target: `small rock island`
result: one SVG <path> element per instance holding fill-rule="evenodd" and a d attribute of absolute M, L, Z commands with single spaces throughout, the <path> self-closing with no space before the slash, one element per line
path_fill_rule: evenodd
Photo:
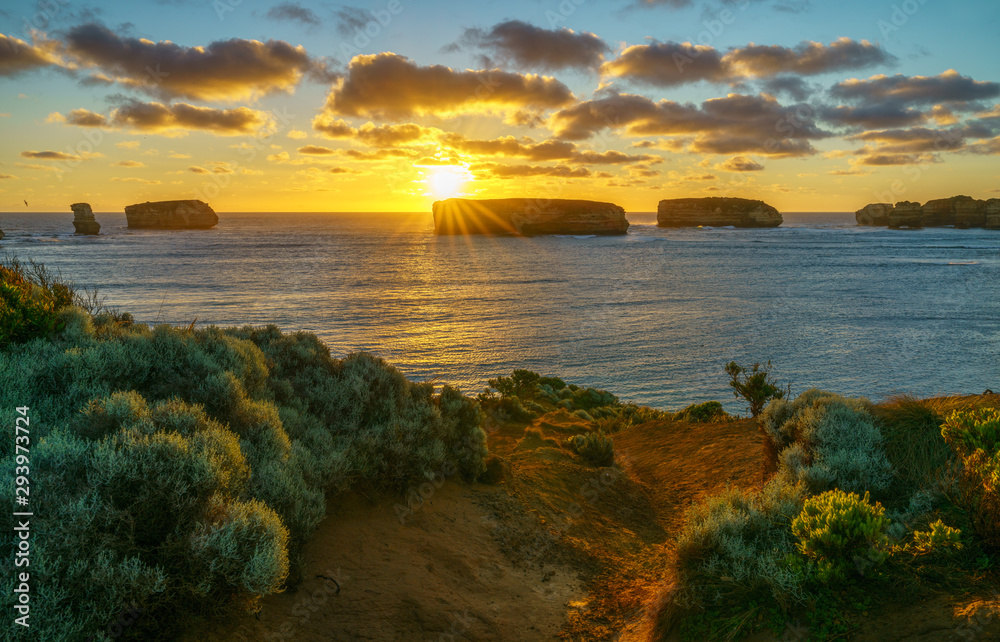
<path fill-rule="evenodd" d="M 99 235 L 101 226 L 95 218 L 89 203 L 80 202 L 71 204 L 70 207 L 74 214 L 74 218 L 73 222 L 76 234 L 84 235 Z"/>
<path fill-rule="evenodd" d="M 479 200 L 453 198 L 433 203 L 433 213 L 436 233 L 440 235 L 473 234 L 550 235 L 555 234 L 578 235 L 619 235 L 627 233 L 629 226 L 623 207 L 610 203 L 584 200 L 515 198 Z"/>
<path fill-rule="evenodd" d="M 757 228 L 776 227 L 782 224 L 783 218 L 777 209 L 759 200 L 728 197 L 709 197 L 705 198 L 686 198 L 661 200 L 658 207 L 657 224 L 661 227 L 686 227 L 709 226 L 718 227 L 731 226 L 743 228 Z"/>
<path fill-rule="evenodd" d="M 857 225 L 887 227 L 891 229 L 920 229 L 926 227 L 943 227 L 952 226 L 963 229 L 974 228 L 1000 229 L 1000 199 L 978 200 L 968 196 L 956 196 L 949 198 L 932 200 L 922 205 L 918 202 L 902 201 L 895 204 L 887 203 L 876 203 L 867 205 L 856 212 Z"/>
<path fill-rule="evenodd" d="M 206 203 L 200 200 L 175 200 L 169 201 L 148 202 L 126 206 L 125 210 L 128 228 L 139 229 L 208 229 L 214 227 L 218 222 L 218 217 L 212 208 Z"/>

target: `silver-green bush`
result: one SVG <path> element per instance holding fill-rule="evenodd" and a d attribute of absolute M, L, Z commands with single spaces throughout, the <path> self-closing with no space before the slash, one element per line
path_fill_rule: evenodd
<path fill-rule="evenodd" d="M 803 480 L 813 494 L 836 488 L 850 492 L 881 491 L 892 481 L 892 468 L 886 456 L 881 433 L 867 401 L 862 399 L 848 399 L 835 394 L 812 389 L 792 401 L 781 399 L 772 401 L 759 418 L 762 429 L 779 454 L 779 474 L 791 485 Z"/>

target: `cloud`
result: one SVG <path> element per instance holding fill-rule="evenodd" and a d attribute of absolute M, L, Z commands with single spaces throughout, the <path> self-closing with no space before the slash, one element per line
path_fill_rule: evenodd
<path fill-rule="evenodd" d="M 624 49 L 617 59 L 604 63 L 601 67 L 601 74 L 606 77 L 622 78 L 635 82 L 660 87 L 669 87 L 706 80 L 716 82 L 726 81 L 727 74 L 718 51 L 712 47 L 703 45 L 693 45 L 689 43 L 656 42 L 648 45 L 635 45 Z"/>
<path fill-rule="evenodd" d="M 763 165 L 751 159 L 744 156 L 735 156 L 718 165 L 717 168 L 732 172 L 748 172 L 761 171 L 765 169 Z"/>
<path fill-rule="evenodd" d="M 273 20 L 297 22 L 307 26 L 313 27 L 321 25 L 321 21 L 317 14 L 310 9 L 303 6 L 297 3 L 289 2 L 285 2 L 270 8 L 266 14 L 267 18 Z"/>
<path fill-rule="evenodd" d="M 324 155 L 335 154 L 337 151 L 330 148 L 312 145 L 307 145 L 298 148 L 297 152 L 301 154 L 312 155 Z"/>
<path fill-rule="evenodd" d="M 417 114 L 448 114 L 479 109 L 514 109 L 525 108 L 546 109 L 562 107 L 572 102 L 573 94 L 564 84 L 550 77 L 490 70 L 457 71 L 441 65 L 421 66 L 409 59 L 392 53 L 383 53 L 375 55 L 360 55 L 351 60 L 347 74 L 333 89 L 328 97 L 325 109 L 328 114 L 343 116 L 361 116 L 398 120 Z"/>
<path fill-rule="evenodd" d="M 308 135 L 306 132 L 298 130 L 291 130 L 286 134 L 288 138 L 293 139 L 304 139 L 308 137 Z"/>
<path fill-rule="evenodd" d="M 198 166 L 192 166 L 188 167 L 189 172 L 190 171 L 197 174 L 207 174 L 211 172 L 203 167 Z"/>
<path fill-rule="evenodd" d="M 85 127 L 105 127 L 157 133 L 192 130 L 208 132 L 219 135 L 230 135 L 251 134 L 271 125 L 273 121 L 269 114 L 244 107 L 228 109 L 218 109 L 178 103 L 168 105 L 156 102 L 147 103 L 133 100 L 113 109 L 109 117 L 82 109 L 73 110 L 66 117 L 56 113 L 49 118 L 53 120 L 60 120 L 67 124 Z"/>
<path fill-rule="evenodd" d="M 859 160 L 859 164 L 870 166 L 887 166 L 923 164 L 941 162 L 932 154 L 897 154 L 871 153 L 863 156 Z"/>
<path fill-rule="evenodd" d="M 457 42 L 447 47 L 446 52 L 467 49 L 477 49 L 488 53 L 484 61 L 490 66 L 496 61 L 505 64 L 512 64 L 518 67 L 551 71 L 566 69 L 595 69 L 601 65 L 604 55 L 611 50 L 604 41 L 593 33 L 583 32 L 579 33 L 567 28 L 548 30 L 517 20 L 510 20 L 496 25 L 489 30 L 474 28 L 466 29 Z"/>
<path fill-rule="evenodd" d="M 750 44 L 742 48 L 732 48 L 723 54 L 712 46 L 672 42 L 656 42 L 626 47 L 617 59 L 604 63 L 601 67 L 602 75 L 658 87 L 670 87 L 702 81 L 717 82 L 734 82 L 751 78 L 766 78 L 784 75 L 813 75 L 848 69 L 857 69 L 894 62 L 895 58 L 876 45 L 864 40 L 859 42 L 846 38 L 841 38 L 828 45 L 807 40 L 793 48 Z M 776 85 L 780 89 L 801 93 L 805 87 L 787 79 Z"/>
<path fill-rule="evenodd" d="M 42 47 L 31 44 L 12 36 L 0 34 L 0 77 L 13 77 L 30 70 L 42 67 L 59 64 L 59 60 L 52 49 L 53 43 L 43 43 Z"/>
<path fill-rule="evenodd" d="M 894 76 L 876 75 L 864 80 L 850 79 L 836 84 L 829 90 L 833 97 L 845 100 L 858 100 L 867 103 L 888 101 L 905 104 L 928 104 L 959 101 L 974 101 L 1000 97 L 1000 83 L 981 81 L 976 81 L 970 77 L 960 75 L 957 71 L 951 69 L 937 76 L 907 76 L 899 74 Z"/>
<path fill-rule="evenodd" d="M 511 157 L 522 157 L 537 161 L 555 160 L 572 158 L 577 152 L 576 144 L 566 141 L 546 141 L 542 143 L 536 143 L 530 138 L 518 139 L 512 136 L 508 136 L 490 140 L 467 139 L 463 135 L 456 133 L 447 133 L 441 137 L 441 143 L 454 150 L 461 153 L 477 155 L 501 155 Z"/>
<path fill-rule="evenodd" d="M 583 178 L 592 176 L 591 171 L 584 167 L 573 168 L 563 165 L 553 167 L 525 165 L 508 165 L 492 163 L 479 163 L 469 167 L 471 172 L 484 174 L 486 178 L 510 179 L 543 176 L 548 176 L 566 178 Z"/>
<path fill-rule="evenodd" d="M 175 159 L 188 159 L 192 156 L 188 154 L 179 153 L 173 151 L 169 154 L 168 158 Z"/>
<path fill-rule="evenodd" d="M 81 156 L 55 151 L 22 151 L 20 157 L 42 160 L 81 160 Z"/>
<path fill-rule="evenodd" d="M 141 162 L 132 160 L 123 160 L 112 164 L 114 166 L 130 168 L 138 168 L 145 167 L 145 164 Z"/>
<path fill-rule="evenodd" d="M 817 42 L 805 41 L 793 48 L 752 44 L 745 47 L 729 50 L 722 61 L 733 77 L 767 77 L 785 73 L 801 75 L 813 75 L 851 69 L 859 69 L 895 63 L 897 59 L 879 46 L 864 40 L 859 42 L 843 36 L 827 46 Z"/>
<path fill-rule="evenodd" d="M 330 139 L 354 139 L 371 147 L 390 147 L 410 143 L 428 138 L 441 131 L 434 128 L 427 128 L 413 123 L 380 125 L 369 122 L 357 129 L 341 119 L 336 119 L 329 114 L 322 113 L 313 119 L 313 129 Z"/>
<path fill-rule="evenodd" d="M 869 175 L 873 172 L 857 169 L 850 169 L 846 170 L 833 170 L 826 173 L 836 176 L 858 176 Z"/>
<path fill-rule="evenodd" d="M 141 141 L 136 140 L 132 141 L 126 141 L 115 143 L 116 147 L 124 149 L 136 149 L 140 147 Z"/>
<path fill-rule="evenodd" d="M 183 98 L 202 100 L 234 100 L 291 91 L 312 67 L 312 62 L 303 47 L 276 40 L 263 41 L 236 39 L 215 41 L 204 47 L 184 47 L 169 41 L 153 42 L 145 39 L 121 37 L 105 27 L 97 24 L 85 24 L 70 29 L 66 38 L 66 50 L 78 59 L 82 65 L 98 68 L 123 85 L 168 99 Z"/>
<path fill-rule="evenodd" d="M 972 144 L 967 147 L 967 151 L 974 154 L 985 155 L 1000 155 L 1000 136 L 997 136 L 988 140 L 980 141 Z"/>
<path fill-rule="evenodd" d="M 816 91 L 816 87 L 808 83 L 798 76 L 776 76 L 762 81 L 762 88 L 768 93 L 775 95 L 784 94 L 798 101 L 805 101 Z"/>
<path fill-rule="evenodd" d="M 820 109 L 821 118 L 826 121 L 837 125 L 848 126 L 858 126 L 869 128 L 903 127 L 923 122 L 926 118 L 925 114 L 909 106 L 893 103 L 875 103 L 858 106 L 850 106 L 824 107 Z"/>
<path fill-rule="evenodd" d="M 412 159 L 420 156 L 420 153 L 414 150 L 402 149 L 381 149 L 376 151 L 368 152 L 352 149 L 341 150 L 341 155 L 360 161 L 377 161 L 393 159 Z"/>
<path fill-rule="evenodd" d="M 894 129 L 870 131 L 852 136 L 847 139 L 878 144 L 878 151 L 885 153 L 904 153 L 957 151 L 966 147 L 968 139 L 988 138 L 992 132 L 989 128 L 971 125 L 944 129 L 932 129 L 921 127 L 915 127 L 907 129 Z"/>
<path fill-rule="evenodd" d="M 161 181 L 157 180 L 146 179 L 137 177 L 112 177 L 110 180 L 113 182 L 132 182 L 145 184 L 152 185 L 157 185 L 161 184 Z"/>
<path fill-rule="evenodd" d="M 0 180 L 5 179 L 12 179 L 16 178 L 16 176 L 8 174 L 0 174 Z"/>
<path fill-rule="evenodd" d="M 752 153 L 771 156 L 802 156 L 816 154 L 815 150 L 809 141 L 832 136 L 816 125 L 813 110 L 809 105 L 782 106 L 775 98 L 766 95 L 754 96 L 734 94 L 705 101 L 699 106 L 666 100 L 655 102 L 646 97 L 632 94 L 614 94 L 578 104 L 554 113 L 549 124 L 559 138 L 574 140 L 584 139 L 604 129 L 621 130 L 629 136 L 670 135 L 695 135 L 687 150 L 700 153 L 729 154 Z"/>

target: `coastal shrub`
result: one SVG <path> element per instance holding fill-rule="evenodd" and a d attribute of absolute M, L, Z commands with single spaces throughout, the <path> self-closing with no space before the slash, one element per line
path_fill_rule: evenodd
<path fill-rule="evenodd" d="M 976 532 L 989 547 L 1000 547 L 1000 410 L 979 408 L 971 411 L 956 411 L 949 415 L 941 430 L 942 436 L 962 459 L 962 472 L 960 486 L 962 503 L 969 512 L 970 519 Z"/>
<path fill-rule="evenodd" d="M 677 540 L 678 566 L 693 605 L 707 607 L 715 602 L 723 591 L 735 599 L 764 596 L 786 606 L 804 600 L 807 596 L 804 574 L 787 564 L 787 557 L 795 551 L 795 542 L 791 530 L 791 522 L 801 511 L 807 492 L 804 484 L 790 485 L 783 480 L 773 478 L 759 491 L 731 488 L 692 506 L 686 514 L 684 527 Z"/>
<path fill-rule="evenodd" d="M 33 531 L 46 535 L 33 541 L 32 575 L 46 590 L 32 599 L 32 612 L 45 626 L 31 632 L 41 640 L 96 639 L 125 612 L 141 611 L 143 615 L 121 635 L 123 639 L 157 639 L 184 625 L 188 617 L 255 608 L 260 597 L 297 581 L 304 546 L 325 513 L 326 493 L 356 486 L 398 488 L 442 471 L 474 479 L 484 473 L 487 451 L 480 406 L 454 388 L 414 383 L 380 359 L 363 354 L 336 360 L 313 334 L 282 334 L 277 328 L 183 329 L 134 323 L 127 315 L 70 306 L 54 309 L 57 320 L 51 333 L 9 343 L 0 350 L 0 420 L 12 426 L 19 406 L 31 407 Z M 13 440 L 0 440 L 0 487 L 12 497 L 15 465 Z M 13 525 L 8 512 L 0 542 L 14 550 Z M 0 607 L 12 607 L 13 587 L 5 574 Z"/>
<path fill-rule="evenodd" d="M 601 467 L 611 466 L 614 462 L 614 454 L 613 439 L 599 431 L 568 437 L 567 444 L 569 449 L 590 464 Z"/>
<path fill-rule="evenodd" d="M 832 490 L 805 500 L 801 513 L 793 520 L 791 526 L 792 534 L 798 539 L 797 550 L 814 564 L 815 577 L 822 583 L 839 583 L 862 574 L 867 568 L 884 562 L 887 557 L 888 539 L 886 533 L 888 522 L 884 515 L 884 508 L 878 503 L 870 504 L 868 492 L 863 497 L 840 490 Z"/>
<path fill-rule="evenodd" d="M 886 493 L 886 503 L 902 506 L 910 502 L 913 494 L 928 491 L 947 490 L 953 479 L 953 470 L 958 459 L 941 434 L 941 426 L 945 419 L 932 402 L 907 396 L 899 396 L 871 408 L 883 435 L 886 456 L 894 471 L 893 478 Z"/>
<path fill-rule="evenodd" d="M 962 546 L 960 529 L 954 528 L 946 525 L 939 519 L 929 525 L 929 531 L 914 531 L 911 550 L 919 554 L 924 554 L 934 552 L 947 552 L 960 550 Z"/>
<path fill-rule="evenodd" d="M 562 408 L 572 412 L 583 409 L 591 418 L 602 419 L 615 415 L 622 404 L 616 396 L 606 391 L 593 388 L 585 388 L 572 384 L 567 384 L 561 379 L 554 377 L 544 377 L 526 369 L 516 369 L 510 377 L 505 376 L 489 379 L 487 389 L 477 397 L 484 411 L 500 422 L 527 423 L 551 410 Z"/>
<path fill-rule="evenodd" d="M 750 367 L 742 367 L 734 361 L 725 366 L 725 372 L 731 378 L 729 383 L 733 390 L 734 397 L 743 398 L 747 403 L 752 416 L 757 417 L 771 400 L 783 399 L 790 395 L 790 384 L 784 388 L 779 387 L 771 375 L 772 366 L 769 360 L 765 365 L 758 362 L 753 363 Z"/>
<path fill-rule="evenodd" d="M 711 422 L 724 420 L 730 418 L 719 401 L 708 401 L 698 404 L 692 404 L 674 414 L 675 420 L 697 423 Z"/>
<path fill-rule="evenodd" d="M 832 393 L 812 389 L 800 395 L 795 400 L 777 399 L 770 404 L 759 419 L 761 429 L 779 457 L 779 476 L 785 476 L 790 483 L 805 482 L 811 494 L 835 488 L 850 491 L 879 491 L 886 488 L 892 479 L 892 468 L 885 454 L 882 435 L 870 410 L 870 403 L 861 399 L 848 399 Z"/>
<path fill-rule="evenodd" d="M 80 299 L 71 285 L 48 272 L 42 265 L 33 262 L 23 263 L 14 257 L 6 256 L 0 263 L 0 350 L 12 343 L 22 342 L 38 337 L 48 336 L 63 328 L 58 312 Z"/>

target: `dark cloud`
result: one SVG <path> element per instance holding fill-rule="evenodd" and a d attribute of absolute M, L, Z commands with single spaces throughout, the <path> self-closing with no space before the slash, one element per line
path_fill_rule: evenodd
<path fill-rule="evenodd" d="M 861 106 L 850 106 L 824 107 L 820 109 L 820 115 L 823 120 L 841 126 L 873 128 L 903 127 L 920 123 L 926 119 L 925 115 L 914 108 L 894 103 L 875 103 Z"/>
<path fill-rule="evenodd" d="M 321 21 L 318 15 L 310 9 L 303 6 L 297 3 L 290 2 L 286 2 L 275 6 L 268 10 L 266 17 L 273 20 L 278 20 L 298 22 L 304 25 L 313 27 L 321 25 Z"/>
<path fill-rule="evenodd" d="M 857 100 L 865 103 L 886 102 L 905 104 L 928 104 L 958 101 L 975 101 L 1000 97 L 1000 83 L 981 81 L 976 81 L 970 77 L 960 75 L 956 70 L 949 70 L 937 76 L 906 76 L 899 74 L 892 76 L 881 75 L 873 76 L 865 80 L 851 79 L 836 84 L 830 91 L 833 97 L 844 100 Z"/>
<path fill-rule="evenodd" d="M 519 165 L 510 165 L 491 163 L 479 163 L 469 167 L 470 171 L 481 175 L 485 178 L 494 178 L 507 179 L 546 176 L 566 178 L 585 178 L 593 175 L 589 169 L 582 167 L 573 168 L 563 165 L 553 167 L 545 166 Z"/>
<path fill-rule="evenodd" d="M 66 116 L 55 114 L 49 119 L 84 127 L 106 127 L 156 133 L 160 132 L 193 130 L 204 131 L 220 135 L 234 135 L 255 133 L 273 122 L 269 114 L 245 107 L 229 109 L 218 109 L 179 103 L 169 105 L 156 102 L 127 101 L 106 116 L 83 109 L 74 110 Z"/>
<path fill-rule="evenodd" d="M 884 153 L 893 153 L 940 152 L 961 150 L 966 146 L 969 139 L 987 138 L 992 134 L 989 128 L 972 126 L 944 129 L 932 129 L 921 127 L 916 127 L 905 129 L 892 129 L 866 132 L 849 137 L 850 140 L 879 144 L 877 151 Z"/>
<path fill-rule="evenodd" d="M 357 7 L 349 6 L 345 6 L 337 10 L 336 14 L 338 19 L 337 31 L 342 36 L 346 37 L 355 35 L 357 30 L 364 31 L 365 26 L 374 19 L 368 11 Z"/>
<path fill-rule="evenodd" d="M 565 141 L 546 141 L 539 144 L 528 138 L 518 139 L 512 136 L 508 136 L 490 140 L 471 140 L 458 133 L 446 133 L 441 138 L 441 143 L 458 152 L 467 154 L 480 155 L 501 155 L 509 157 L 521 157 L 536 161 L 570 159 L 577 153 L 576 144 Z"/>
<path fill-rule="evenodd" d="M 776 46 L 752 45 L 727 51 L 722 61 L 733 77 L 767 77 L 782 74 L 813 75 L 836 71 L 867 68 L 876 65 L 893 64 L 897 59 L 880 47 L 865 40 L 858 42 L 844 36 L 828 45 L 816 42 L 802 42 L 794 48 Z"/>
<path fill-rule="evenodd" d="M 42 160 L 79 160 L 81 156 L 55 151 L 50 151 L 22 151 L 20 155 L 21 157 Z"/>
<path fill-rule="evenodd" d="M 660 87 L 669 87 L 706 80 L 716 82 L 726 81 L 727 74 L 718 51 L 712 47 L 687 43 L 657 43 L 645 45 L 636 45 L 626 48 L 617 59 L 604 63 L 601 67 L 602 75 L 610 77 L 623 78 L 644 84 Z"/>
<path fill-rule="evenodd" d="M 761 171 L 765 169 L 763 165 L 751 159 L 744 156 L 736 156 L 726 160 L 716 167 L 731 172 L 748 172 Z"/>
<path fill-rule="evenodd" d="M 826 138 L 832 135 L 816 126 L 812 107 L 803 104 L 783 106 L 770 96 L 752 96 L 736 94 L 705 101 L 699 106 L 664 100 L 657 102 L 643 96 L 627 94 L 615 94 L 578 104 L 555 113 L 549 123 L 558 137 L 573 140 L 585 139 L 604 129 L 619 130 L 630 136 L 668 135 L 673 136 L 695 134 L 688 151 L 723 154 L 754 153 L 772 156 L 797 156 L 810 155 L 816 152 L 809 140 Z"/>
<path fill-rule="evenodd" d="M 555 30 L 543 29 L 518 20 L 511 20 L 496 25 L 489 30 L 477 29 L 466 29 L 460 39 L 445 50 L 476 49 L 487 53 L 487 60 L 513 64 L 519 67 L 552 71 L 570 68 L 586 69 L 599 67 L 610 47 L 595 34 L 584 32 L 578 33 L 566 28 Z"/>
<path fill-rule="evenodd" d="M 314 155 L 328 155 L 335 154 L 337 151 L 323 146 L 308 145 L 297 148 L 299 154 Z"/>
<path fill-rule="evenodd" d="M 763 81 L 761 85 L 764 91 L 773 95 L 786 95 L 797 101 L 804 101 L 810 98 L 811 95 L 817 91 L 816 87 L 808 83 L 798 76 L 776 76 Z"/>
<path fill-rule="evenodd" d="M 96 67 L 123 85 L 169 99 L 180 97 L 203 100 L 228 100 L 291 91 L 313 66 L 304 48 L 281 41 L 270 40 L 265 43 L 254 40 L 233 39 L 216 41 L 204 47 L 185 47 L 166 41 L 157 43 L 137 38 L 122 38 L 102 25 L 86 24 L 69 30 L 66 40 L 67 50 L 85 66 Z"/>
<path fill-rule="evenodd" d="M 396 125 L 390 124 L 377 126 L 370 122 L 358 128 L 353 127 L 343 120 L 334 118 L 328 114 L 319 114 L 313 121 L 313 129 L 328 138 L 337 139 L 353 139 L 364 144 L 374 147 L 391 147 L 414 142 L 422 139 L 431 137 L 437 130 L 410 123 Z"/>
<path fill-rule="evenodd" d="M 328 96 L 326 107 L 327 113 L 344 116 L 364 116 L 397 120 L 417 114 L 434 113 L 439 114 L 473 110 L 533 108 L 540 109 L 557 108 L 573 102 L 572 92 L 558 80 L 548 77 L 491 70 L 457 71 L 441 65 L 420 66 L 411 60 L 392 53 L 382 53 L 375 55 L 361 55 L 352 59 L 347 74 Z"/>
<path fill-rule="evenodd" d="M 860 157 L 859 164 L 869 166 L 886 166 L 909 165 L 923 164 L 940 162 L 940 160 L 932 154 L 898 154 L 876 153 L 870 153 Z"/>
<path fill-rule="evenodd" d="M 848 69 L 857 69 L 894 62 L 895 58 L 876 45 L 864 40 L 858 42 L 845 37 L 826 45 L 815 42 L 804 42 L 793 48 L 778 46 L 749 45 L 742 48 L 733 48 L 723 54 L 711 46 L 687 43 L 665 42 L 631 46 L 625 49 L 617 59 L 605 63 L 600 67 L 603 75 L 659 87 L 669 87 L 702 81 L 717 82 L 735 82 L 751 78 L 765 78 L 783 75 L 813 75 Z M 786 80 L 775 85 L 779 88 L 800 93 L 805 90 L 804 84 Z"/>
<path fill-rule="evenodd" d="M 12 77 L 33 69 L 57 64 L 58 60 L 50 47 L 38 46 L 31 44 L 12 36 L 0 34 L 0 77 Z"/>

